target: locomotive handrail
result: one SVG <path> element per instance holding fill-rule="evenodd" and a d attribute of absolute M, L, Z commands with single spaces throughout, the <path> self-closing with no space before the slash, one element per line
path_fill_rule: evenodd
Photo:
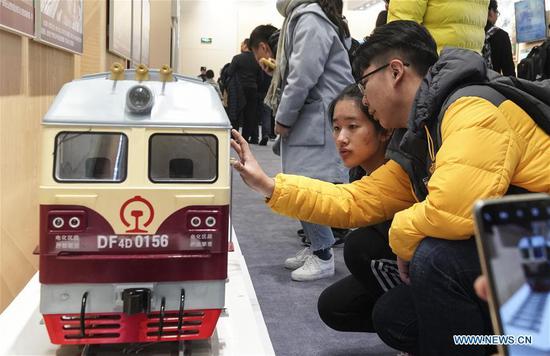
<path fill-rule="evenodd" d="M 182 288 L 181 291 L 180 298 L 180 302 L 178 316 L 178 324 L 177 329 L 179 338 L 181 330 L 183 323 L 183 318 L 185 299 L 185 289 Z"/>
<path fill-rule="evenodd" d="M 88 293 L 87 291 L 83 294 L 81 304 L 80 321 L 80 325 L 81 337 L 84 338 L 86 337 L 85 330 L 85 312 L 87 301 Z"/>
<path fill-rule="evenodd" d="M 161 300 L 160 310 L 159 321 L 159 330 L 158 338 L 160 339 L 162 336 L 162 334 L 164 326 L 165 310 L 165 306 L 166 300 L 164 296 L 163 296 Z"/>

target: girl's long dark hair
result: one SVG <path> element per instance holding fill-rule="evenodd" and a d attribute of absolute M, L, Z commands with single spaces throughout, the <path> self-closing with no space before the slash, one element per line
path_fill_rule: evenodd
<path fill-rule="evenodd" d="M 350 33 L 349 28 L 343 16 L 343 0 L 317 0 L 317 2 L 329 19 L 338 27 L 340 35 L 345 38 L 350 37 Z"/>

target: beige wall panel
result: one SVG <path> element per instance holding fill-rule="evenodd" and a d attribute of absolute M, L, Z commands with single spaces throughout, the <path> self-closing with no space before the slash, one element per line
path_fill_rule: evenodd
<path fill-rule="evenodd" d="M 74 69 L 75 55 L 69 52 L 64 51 L 33 41 L 29 42 L 29 56 L 28 60 L 29 80 L 29 88 L 31 96 L 56 95 L 64 83 L 71 81 L 74 76 Z"/>
<path fill-rule="evenodd" d="M 160 68 L 163 64 L 170 65 L 170 46 L 171 24 L 171 1 L 167 0 L 153 0 L 150 2 L 151 6 L 151 18 L 149 52 L 149 64 L 151 68 Z"/>
<path fill-rule="evenodd" d="M 22 71 L 22 40 L 21 36 L 15 35 L 5 31 L 0 31 L 0 58 L 0 79 L 0 96 L 17 95 L 21 93 L 22 89 L 22 79 L 20 74 Z"/>
<path fill-rule="evenodd" d="M 5 280 L 4 278 L 0 278 L 0 311 L 4 310 L 5 308 L 9 303 L 15 296 L 15 295 L 10 293 L 8 288 L 6 284 L 5 285 Z"/>
<path fill-rule="evenodd" d="M 101 72 L 105 64 L 100 62 L 105 58 L 100 55 L 105 51 L 106 45 L 106 38 L 105 33 L 107 12 L 106 1 L 89 0 L 85 0 L 83 5 L 84 18 L 83 22 L 84 43 L 83 54 L 81 57 L 81 62 L 80 75 Z"/>
<path fill-rule="evenodd" d="M 3 310 L 12 299 L 33 275 L 38 267 L 38 259 L 32 253 L 38 242 L 38 188 L 39 164 L 38 160 L 40 147 L 40 117 L 45 113 L 53 96 L 33 97 L 25 95 L 0 97 L 1 115 L 0 129 L 1 173 L 0 220 L 1 224 L 0 237 L 0 278 L 2 282 L 2 290 L 0 290 L 0 310 Z"/>
<path fill-rule="evenodd" d="M 4 239 L 3 246 L 8 253 L 4 253 L 3 259 L 4 263 L 8 268 L 9 274 L 3 275 L 3 283 L 6 287 L 5 294 L 9 297 L 15 296 L 28 281 L 36 271 L 36 268 L 30 263 L 29 259 L 32 258 L 32 254 L 25 250 L 21 250 L 15 243 L 21 236 L 12 236 L 8 234 L 7 238 Z M 6 298 L 6 300 L 11 301 L 11 298 Z M 2 234 L 5 235 L 5 230 Z"/>

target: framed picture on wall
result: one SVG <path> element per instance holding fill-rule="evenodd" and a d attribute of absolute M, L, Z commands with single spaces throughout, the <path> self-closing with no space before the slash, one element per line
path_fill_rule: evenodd
<path fill-rule="evenodd" d="M 78 54 L 82 54 L 83 48 L 83 4 L 82 0 L 74 0 L 70 1 L 62 0 L 35 0 L 36 12 L 36 35 L 35 39 L 41 42 Z"/>
<path fill-rule="evenodd" d="M 109 0 L 109 8 L 108 45 L 108 51 L 119 56 L 127 59 L 131 59 L 132 43 L 132 0 Z"/>
<path fill-rule="evenodd" d="M 33 37 L 34 35 L 34 27 L 35 23 L 34 14 L 35 10 L 33 0 L 2 0 L 0 7 L 0 28 L 23 35 Z"/>

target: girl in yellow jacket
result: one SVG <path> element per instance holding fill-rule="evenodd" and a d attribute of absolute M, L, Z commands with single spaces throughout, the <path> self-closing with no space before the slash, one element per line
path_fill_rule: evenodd
<path fill-rule="evenodd" d="M 485 33 L 484 29 L 487 19 L 489 0 L 393 0 L 389 3 L 388 18 L 388 22 L 399 20 L 412 20 L 426 27 L 437 43 L 438 54 L 446 46 L 456 47 L 470 49 L 480 53 L 484 43 L 485 37 Z"/>

